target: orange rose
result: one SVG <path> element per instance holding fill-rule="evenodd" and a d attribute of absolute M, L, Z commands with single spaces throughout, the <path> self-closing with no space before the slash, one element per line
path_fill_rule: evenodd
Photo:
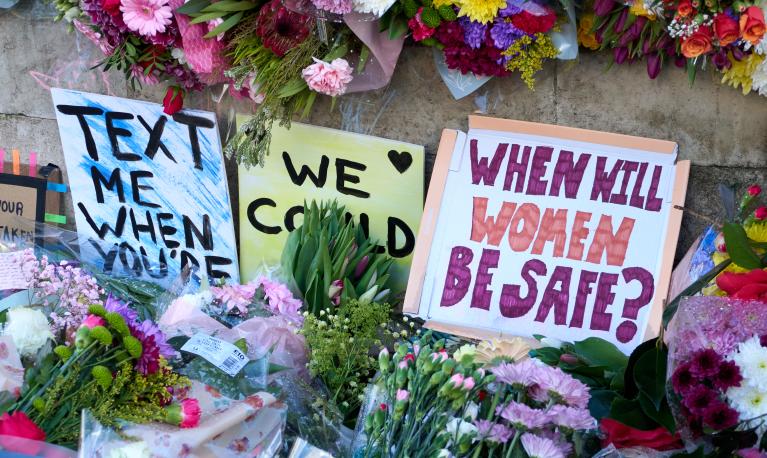
<path fill-rule="evenodd" d="M 756 6 L 750 6 L 741 14 L 739 23 L 740 27 L 740 32 L 743 39 L 748 41 L 754 45 L 758 44 L 761 40 L 765 33 L 765 22 L 763 10 Z"/>
<path fill-rule="evenodd" d="M 712 50 L 712 32 L 710 26 L 701 26 L 696 32 L 682 42 L 681 49 L 684 56 L 688 58 L 693 58 L 707 53 Z"/>
<path fill-rule="evenodd" d="M 682 17 L 686 17 L 690 15 L 693 11 L 693 6 L 690 0 L 680 0 L 677 7 L 677 11 L 678 15 Z"/>
<path fill-rule="evenodd" d="M 719 45 L 723 47 L 735 42 L 740 36 L 739 23 L 725 13 L 719 13 L 714 18 L 713 25 L 716 36 L 719 41 Z"/>

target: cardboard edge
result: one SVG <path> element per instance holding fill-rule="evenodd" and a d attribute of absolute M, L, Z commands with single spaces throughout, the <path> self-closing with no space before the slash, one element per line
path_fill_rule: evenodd
<path fill-rule="evenodd" d="M 484 329 L 445 323 L 440 321 L 428 320 L 424 323 L 424 327 L 434 331 L 446 333 L 466 338 L 481 340 L 501 339 L 504 335 L 499 331 L 495 331 Z"/>
<path fill-rule="evenodd" d="M 673 154 L 677 152 L 677 144 L 671 141 L 648 138 L 569 127 L 546 124 L 473 115 L 469 115 L 469 128 L 519 133 L 521 134 L 554 137 L 566 140 L 600 144 L 609 146 L 627 148 L 646 151 Z"/>
<path fill-rule="evenodd" d="M 674 258 L 682 221 L 683 209 L 672 207 L 669 212 L 667 233 L 663 251 L 663 259 L 659 276 L 659 281 L 653 299 L 647 327 L 644 336 L 645 341 L 658 336 L 662 326 L 662 318 L 671 282 Z M 676 174 L 674 180 L 674 187 L 672 195 L 672 206 L 684 207 L 691 164 L 689 160 L 676 162 Z"/>
<path fill-rule="evenodd" d="M 450 129 L 443 129 L 428 189 L 412 259 L 403 307 L 403 313 L 419 314 L 423 284 L 434 235 L 450 166 L 451 159 L 458 136 L 458 131 Z"/>

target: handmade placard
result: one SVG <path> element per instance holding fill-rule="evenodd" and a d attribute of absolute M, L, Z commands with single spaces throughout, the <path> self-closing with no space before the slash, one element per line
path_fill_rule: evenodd
<path fill-rule="evenodd" d="M 237 281 L 239 277 L 234 230 L 220 141 L 214 113 L 186 109 L 168 117 L 159 104 L 52 88 L 55 107 L 73 201 L 78 234 L 87 240 L 81 248 L 84 259 L 97 265 L 107 272 L 126 271 L 137 277 L 163 284 L 171 283 L 185 266 L 198 266 L 200 273 L 210 279 L 227 278 Z"/>
<path fill-rule="evenodd" d="M 7 244 L 18 244 L 33 243 L 35 236 L 35 230 L 36 222 L 43 223 L 45 211 L 46 187 L 47 183 L 45 179 L 29 176 L 0 173 L 0 242 Z"/>
<path fill-rule="evenodd" d="M 407 313 L 417 314 L 428 320 L 427 326 L 472 337 L 542 335 L 572 342 L 593 336 L 609 340 L 626 352 L 659 331 L 682 213 L 675 205 L 683 206 L 690 161 L 676 161 L 677 144 L 671 142 L 533 123 L 470 116 L 469 133 L 444 130 L 436 161 L 417 242 L 404 308 Z"/>
<path fill-rule="evenodd" d="M 395 258 L 394 277 L 402 292 L 405 286 L 423 207 L 424 171 L 424 150 L 422 146 L 292 122 L 290 129 L 275 126 L 272 130 L 271 153 L 266 157 L 264 167 L 239 168 L 239 191 L 241 275 L 244 280 L 252 279 L 263 266 L 279 263 L 283 246 L 289 232 L 300 225 L 304 201 L 339 200 L 379 244 L 381 248 Z"/>

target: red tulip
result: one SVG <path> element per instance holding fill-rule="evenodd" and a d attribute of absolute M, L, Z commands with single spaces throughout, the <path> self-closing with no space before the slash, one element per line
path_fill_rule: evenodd
<path fill-rule="evenodd" d="M 169 115 L 172 115 L 181 110 L 183 106 L 183 90 L 176 86 L 170 86 L 167 90 L 166 94 L 163 100 L 163 112 Z"/>

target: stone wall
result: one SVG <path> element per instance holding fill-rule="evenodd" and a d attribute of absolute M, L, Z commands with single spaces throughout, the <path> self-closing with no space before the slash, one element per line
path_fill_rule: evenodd
<path fill-rule="evenodd" d="M 332 111 L 329 103 L 318 103 L 308 123 L 351 130 L 425 145 L 428 155 L 427 178 L 442 128 L 467 129 L 467 115 L 476 113 L 678 141 L 680 158 L 693 160 L 687 203 L 689 210 L 684 216 L 679 254 L 689 246 L 709 220 L 722 214 L 716 189 L 719 182 L 741 186 L 754 182 L 764 183 L 767 176 L 767 100 L 754 94 L 744 96 L 732 88 L 721 86 L 712 72 L 701 73 L 691 88 L 683 71 L 667 67 L 656 81 L 648 80 L 643 63 L 609 68 L 610 55 L 583 52 L 578 61 L 550 63 L 538 76 L 535 91 L 530 91 L 516 77 L 492 80 L 473 95 L 455 102 L 437 74 L 430 49 L 406 47 L 390 86 L 384 90 L 345 97 Z M 121 75 L 88 70 L 98 61 L 99 52 L 83 38 L 67 31 L 64 25 L 51 22 L 44 6 L 30 3 L 0 16 L 0 147 L 37 151 L 41 162 L 64 163 L 48 87 L 63 87 L 160 102 L 163 94 L 162 88 L 150 88 L 138 91 L 128 88 Z M 214 103 L 214 94 L 205 93 L 188 100 L 186 106 L 217 111 L 224 136 L 230 131 L 232 115 L 238 107 Z M 236 164 L 229 163 L 229 182 L 236 207 Z M 72 221 L 72 204 L 68 199 L 65 209 Z"/>

